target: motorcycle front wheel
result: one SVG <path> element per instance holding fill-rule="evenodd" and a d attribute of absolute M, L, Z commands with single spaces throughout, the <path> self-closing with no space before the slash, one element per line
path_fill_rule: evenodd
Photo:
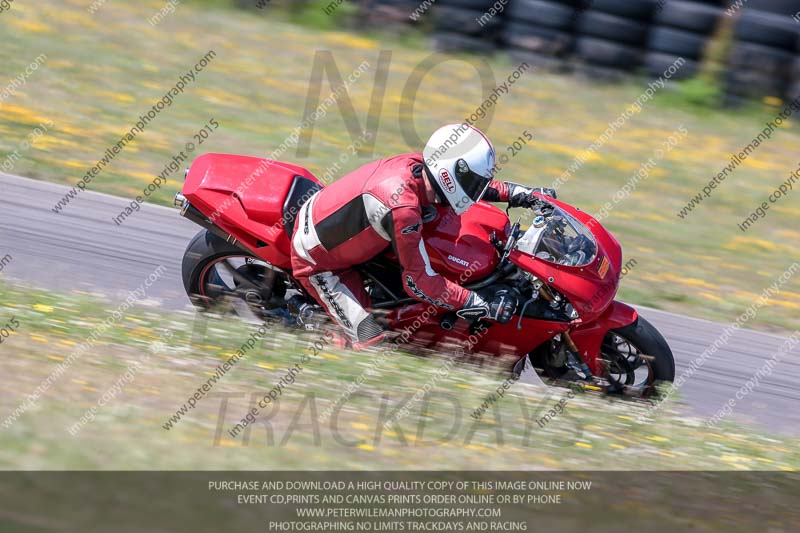
<path fill-rule="evenodd" d="M 673 382 L 675 377 L 675 366 L 674 357 L 666 341 L 657 329 L 644 318 L 639 317 L 636 322 L 624 327 L 609 331 L 605 336 L 601 349 L 601 356 L 606 363 L 606 373 L 605 378 L 609 381 L 611 392 L 637 393 L 643 396 L 651 395 L 659 382 Z"/>
<path fill-rule="evenodd" d="M 600 378 L 607 382 L 606 390 L 611 393 L 645 397 L 653 395 L 659 382 L 673 382 L 675 377 L 675 365 L 673 355 L 666 341 L 657 329 L 644 318 L 640 317 L 628 326 L 608 331 L 604 339 L 601 348 L 601 358 L 604 364 L 604 374 Z M 581 378 L 566 365 L 566 356 L 560 341 L 552 340 L 544 344 L 529 354 L 530 361 L 535 371 L 544 382 L 555 384 L 567 384 L 571 382 L 582 382 Z"/>

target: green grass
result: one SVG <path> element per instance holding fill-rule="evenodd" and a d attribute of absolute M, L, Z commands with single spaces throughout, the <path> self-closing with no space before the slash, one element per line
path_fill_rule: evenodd
<path fill-rule="evenodd" d="M 0 52 L 0 80 L 13 78 L 40 53 L 47 54 L 48 62 L 0 107 L 0 150 L 11 152 L 42 120 L 52 120 L 55 126 L 18 160 L 11 172 L 73 186 L 104 152 L 187 70 L 211 48 L 219 55 L 194 84 L 154 121 L 144 134 L 91 183 L 89 189 L 134 198 L 212 117 L 222 125 L 193 155 L 209 150 L 266 156 L 285 140 L 302 119 L 315 52 L 330 50 L 344 77 L 366 59 L 371 70 L 349 90 L 359 124 L 365 124 L 380 50 L 391 50 L 391 63 L 374 153 L 347 160 L 339 175 L 375 158 L 422 148 L 405 140 L 403 121 L 412 121 L 421 139 L 442 123 L 463 120 L 483 99 L 474 67 L 454 57 L 429 71 L 416 94 L 413 118 L 401 113 L 406 83 L 430 51 L 413 37 L 410 44 L 367 27 L 362 34 L 319 30 L 321 22 L 298 26 L 286 12 L 238 10 L 213 3 L 185 3 L 154 29 L 146 22 L 164 3 L 154 0 L 134 3 L 108 2 L 94 15 L 86 14 L 84 3 L 44 0 L 35 4 L 16 3 L 3 17 L 4 44 Z M 620 296 L 633 302 L 722 321 L 734 319 L 798 257 L 797 200 L 789 195 L 750 231 L 741 234 L 736 225 L 797 167 L 798 128 L 791 120 L 683 221 L 676 214 L 762 127 L 777 110 L 776 101 L 739 111 L 707 108 L 716 88 L 705 82 L 691 82 L 657 94 L 610 139 L 559 191 L 562 198 L 590 212 L 598 211 L 677 127 L 684 126 L 690 134 L 604 221 L 622 244 L 626 255 L 640 261 L 637 270 L 625 279 Z M 562 173 L 642 91 L 642 85 L 632 83 L 611 86 L 569 76 L 529 72 L 501 100 L 491 121 L 480 121 L 501 152 L 527 128 L 536 140 L 504 166 L 502 179 L 546 186 Z M 291 149 L 281 157 L 321 174 L 336 161 L 352 141 L 339 109 L 334 106 L 315 125 L 308 158 Z M 749 325 L 764 329 L 791 330 L 800 327 L 800 292 L 794 279 Z M 178 171 L 151 201 L 167 205 L 180 185 Z M 516 65 L 502 55 L 487 60 L 498 82 Z M 323 99 L 331 88 L 323 82 Z"/>
<path fill-rule="evenodd" d="M 333 425 L 321 416 L 340 399 L 343 391 L 363 374 L 380 355 L 372 352 L 352 353 L 326 346 L 282 393 L 277 411 L 263 415 L 249 433 L 232 438 L 226 433 L 252 406 L 251 400 L 267 393 L 317 338 L 278 327 L 214 386 L 213 391 L 168 432 L 161 425 L 205 382 L 214 368 L 233 354 L 255 328 L 236 319 L 210 317 L 205 337 L 194 336 L 193 316 L 186 313 L 166 313 L 155 308 L 137 307 L 112 326 L 84 356 L 75 361 L 45 395 L 7 429 L 1 427 L 0 469 L 419 469 L 711 470 L 744 469 L 789 470 L 800 467 L 800 457 L 793 440 L 729 423 L 711 432 L 675 402 L 665 403 L 649 423 L 637 422 L 646 405 L 584 393 L 567 400 L 565 412 L 541 427 L 535 422 L 567 395 L 566 390 L 517 383 L 477 421 L 470 415 L 507 377 L 493 365 L 450 364 L 445 359 L 397 353 L 385 359 L 343 406 Z M 114 310 L 85 295 L 57 295 L 0 283 L 0 323 L 17 317 L 20 329 L 1 345 L 0 373 L 6 377 L 0 396 L 1 422 Z M 98 408 L 95 418 L 73 437 L 68 431 L 147 352 L 151 356 L 113 398 Z M 399 407 L 428 383 L 432 393 L 408 404 L 408 414 L 387 430 L 379 429 Z M 161 351 L 152 351 L 153 342 L 164 342 Z"/>

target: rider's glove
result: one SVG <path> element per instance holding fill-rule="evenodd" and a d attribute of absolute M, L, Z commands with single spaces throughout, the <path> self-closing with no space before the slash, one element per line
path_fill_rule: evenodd
<path fill-rule="evenodd" d="M 508 182 L 509 192 L 509 207 L 513 207 L 531 208 L 536 206 L 542 201 L 534 195 L 535 191 L 551 198 L 557 198 L 555 190 L 551 188 L 544 188 L 542 187 L 534 188 Z"/>
<path fill-rule="evenodd" d="M 511 320 L 518 305 L 518 300 L 506 291 L 500 290 L 488 301 L 475 292 L 471 293 L 464 307 L 455 314 L 461 318 L 472 320 L 486 318 L 502 324 L 506 324 Z"/>

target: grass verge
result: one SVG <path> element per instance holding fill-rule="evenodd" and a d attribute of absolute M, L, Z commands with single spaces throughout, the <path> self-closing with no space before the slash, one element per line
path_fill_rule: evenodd
<path fill-rule="evenodd" d="M 296 365 L 319 337 L 275 327 L 167 431 L 164 424 L 251 336 L 255 326 L 230 318 L 212 317 L 200 329 L 190 313 L 164 313 L 157 308 L 136 307 L 114 323 L 83 356 L 76 360 L 36 403 L 1 433 L 0 469 L 343 469 L 389 469 L 702 470 L 793 470 L 800 466 L 800 455 L 790 438 L 768 435 L 754 428 L 728 425 L 710 432 L 674 401 L 664 405 L 650 423 L 636 422 L 645 405 L 583 393 L 570 397 L 568 391 L 517 382 L 478 419 L 471 416 L 507 377 L 490 368 L 398 353 L 374 365 L 379 355 L 373 352 L 352 353 L 325 346 L 302 369 L 249 429 L 232 438 L 227 432 Z M 0 283 L 0 322 L 19 321 L 15 332 L 0 345 L 0 372 L 6 379 L 0 395 L 0 414 L 5 418 L 115 311 L 84 295 L 58 295 Z M 342 393 L 362 376 L 362 386 L 342 403 Z M 93 417 L 74 434 L 69 430 L 94 407 Z M 542 425 L 539 420 L 560 403 L 565 409 Z M 324 416 L 339 401 L 342 407 L 330 419 Z"/>

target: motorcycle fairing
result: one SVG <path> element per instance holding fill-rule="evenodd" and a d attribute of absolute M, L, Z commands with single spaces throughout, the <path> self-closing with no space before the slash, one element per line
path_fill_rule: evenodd
<path fill-rule="evenodd" d="M 228 233 L 261 258 L 280 268 L 290 268 L 290 243 L 285 227 L 285 216 L 284 209 L 287 197 L 298 176 L 322 185 L 307 169 L 292 164 L 254 157 L 224 154 L 208 153 L 195 159 L 187 175 L 182 191 L 187 200 L 214 223 Z"/>
<path fill-rule="evenodd" d="M 603 369 L 600 360 L 601 346 L 606 334 L 611 330 L 627 326 L 635 322 L 638 318 L 637 311 L 624 303 L 614 300 L 597 319 L 591 322 L 584 322 L 576 326 L 571 332 L 571 337 L 577 346 L 584 360 L 594 375 L 602 375 Z"/>

